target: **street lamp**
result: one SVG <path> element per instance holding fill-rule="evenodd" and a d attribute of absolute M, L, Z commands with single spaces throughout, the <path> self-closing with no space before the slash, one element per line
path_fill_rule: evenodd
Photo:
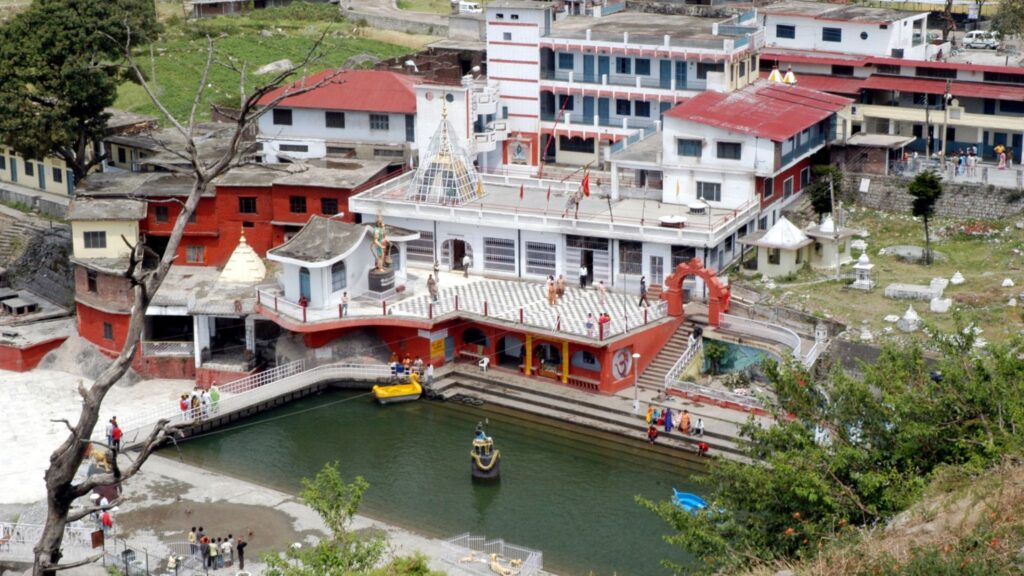
<path fill-rule="evenodd" d="M 640 353 L 632 353 L 634 377 L 634 395 L 633 410 L 634 414 L 639 414 L 640 404 L 639 406 L 638 387 L 638 365 L 640 357 Z"/>

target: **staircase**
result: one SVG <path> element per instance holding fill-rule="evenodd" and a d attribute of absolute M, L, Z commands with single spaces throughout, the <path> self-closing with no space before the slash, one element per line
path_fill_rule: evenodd
<path fill-rule="evenodd" d="M 638 382 L 639 387 L 660 391 L 664 388 L 664 380 L 666 375 L 683 354 L 687 347 L 689 337 L 693 329 L 687 325 L 682 325 L 667 342 L 655 358 L 642 373 Z"/>
<path fill-rule="evenodd" d="M 0 232 L 0 261 L 7 262 L 14 262 L 34 235 L 49 228 L 46 223 L 32 219 L 16 219 L 8 222 Z"/>

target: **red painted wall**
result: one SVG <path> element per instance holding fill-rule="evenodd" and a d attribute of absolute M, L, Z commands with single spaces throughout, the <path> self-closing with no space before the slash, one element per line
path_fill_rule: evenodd
<path fill-rule="evenodd" d="M 93 303 L 106 309 L 121 310 L 128 313 L 133 302 L 129 279 L 123 277 L 113 276 L 96 272 L 96 293 L 88 292 L 88 270 L 80 266 L 75 266 L 74 271 L 75 290 L 76 296 L 89 303 Z"/>
<path fill-rule="evenodd" d="M 248 372 L 222 371 L 207 369 L 200 367 L 196 372 L 196 384 L 203 388 L 208 389 L 212 385 L 220 386 L 245 377 L 257 372 L 255 369 Z"/>
<path fill-rule="evenodd" d="M 24 372 L 34 369 L 39 363 L 45 354 L 61 345 L 65 341 L 65 337 L 43 342 L 24 348 L 19 348 L 7 346 L 0 346 L 0 369 L 18 372 Z"/>
<path fill-rule="evenodd" d="M 600 391 L 604 393 L 614 393 L 634 385 L 632 373 L 621 379 L 616 380 L 613 375 L 612 364 L 615 352 L 626 347 L 632 347 L 631 353 L 640 353 L 638 374 L 642 374 L 683 322 L 681 317 L 661 325 L 628 336 L 607 347 L 601 357 L 602 370 L 601 387 Z"/>
<path fill-rule="evenodd" d="M 810 167 L 810 157 L 807 157 L 776 175 L 773 182 L 773 192 L 771 196 L 766 198 L 763 193 L 764 187 L 764 178 L 760 177 L 755 178 L 756 189 L 761 200 L 761 207 L 764 208 L 783 198 L 784 182 L 788 177 L 794 177 L 793 190 L 793 194 L 795 195 L 802 191 L 800 184 L 800 173 L 804 167 Z"/>
<path fill-rule="evenodd" d="M 142 377 L 153 379 L 159 378 L 170 379 L 194 379 L 196 375 L 194 357 L 143 357 L 139 352 L 131 365 Z"/>
<path fill-rule="evenodd" d="M 113 358 L 118 355 L 124 344 L 130 319 L 129 315 L 111 314 L 90 307 L 76 302 L 78 331 L 81 336 L 98 347 L 101 353 Z M 113 340 L 104 338 L 103 327 L 104 322 L 111 323 L 113 330 Z"/>

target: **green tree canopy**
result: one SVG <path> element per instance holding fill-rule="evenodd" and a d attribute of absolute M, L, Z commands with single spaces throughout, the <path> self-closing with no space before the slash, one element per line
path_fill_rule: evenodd
<path fill-rule="evenodd" d="M 1018 37 L 1024 34 L 1024 0 L 1000 0 L 996 12 L 992 18 L 992 29 L 998 32 L 1005 38 Z"/>
<path fill-rule="evenodd" d="M 875 364 L 864 366 L 864 378 L 856 381 L 837 371 L 816 385 L 801 368 L 772 364 L 766 371 L 779 397 L 772 409 L 777 424 L 764 428 L 749 423 L 743 430 L 745 454 L 755 463 L 715 460 L 700 480 L 710 491 L 708 511 L 691 516 L 667 502 L 656 503 L 640 499 L 641 504 L 658 513 L 675 531 L 665 539 L 700 558 L 699 568 L 674 566 L 678 573 L 733 573 L 759 563 L 813 557 L 819 545 L 845 531 L 847 526 L 866 526 L 885 521 L 914 503 L 933 474 L 950 465 L 977 471 L 998 462 L 1003 455 L 1019 453 L 1023 444 L 1019 431 L 1024 424 L 1024 363 L 1018 359 L 1024 350 L 1024 340 L 1019 338 L 1006 345 L 989 345 L 984 356 L 975 353 L 970 329 L 942 338 L 941 359 L 928 363 L 919 347 L 887 347 Z"/>
<path fill-rule="evenodd" d="M 833 192 L 837 199 L 841 194 L 844 173 L 835 166 L 831 165 L 818 165 L 813 168 L 814 179 L 809 186 L 809 196 L 812 207 L 817 215 L 831 214 L 833 212 L 832 201 Z M 832 187 L 830 190 L 830 182 Z"/>
<path fill-rule="evenodd" d="M 942 183 L 938 174 L 932 170 L 927 170 L 918 174 L 908 185 L 908 193 L 913 196 L 912 211 L 913 215 L 923 219 L 926 244 L 925 253 L 925 262 L 930 265 L 932 261 L 932 254 L 930 244 L 929 220 L 934 215 L 935 205 L 943 193 Z"/>
<path fill-rule="evenodd" d="M 31 5 L 0 27 L 0 141 L 12 147 L 23 157 L 39 160 L 52 155 L 63 159 L 79 181 L 102 159 L 92 146 L 103 137 L 110 116 L 103 111 L 114 102 L 118 85 L 122 80 L 121 57 L 130 39 L 132 45 L 144 44 L 153 38 L 158 30 L 154 3 L 150 0 L 35 0 Z"/>

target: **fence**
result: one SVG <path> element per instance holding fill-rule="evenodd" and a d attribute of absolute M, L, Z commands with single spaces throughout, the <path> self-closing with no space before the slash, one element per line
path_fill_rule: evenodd
<path fill-rule="evenodd" d="M 666 393 L 692 398 L 696 398 L 705 402 L 710 402 L 720 406 L 737 408 L 746 411 L 755 412 L 764 410 L 764 405 L 757 397 L 742 395 L 720 389 L 703 386 L 690 382 L 673 382 L 667 385 Z"/>
<path fill-rule="evenodd" d="M 801 351 L 801 340 L 798 334 L 790 328 L 771 324 L 752 319 L 735 316 L 728 314 L 723 314 L 721 324 L 722 328 L 763 339 L 783 345 L 791 350 L 795 359 L 802 360 Z"/>
<path fill-rule="evenodd" d="M 40 539 L 44 528 L 44 525 L 6 522 L 0 522 L 0 560 L 5 559 L 22 562 L 30 562 L 34 557 L 33 548 Z M 91 534 L 96 529 L 79 522 L 65 527 L 62 549 L 64 561 L 69 562 L 86 559 L 95 553 L 91 546 Z"/>
<path fill-rule="evenodd" d="M 190 341 L 142 341 L 142 355 L 145 357 L 178 357 L 182 356 L 187 357 L 194 355 L 194 344 Z"/>
<path fill-rule="evenodd" d="M 670 385 L 678 382 L 682 374 L 690 364 L 701 352 L 703 348 L 703 337 L 697 338 L 691 336 L 690 344 L 681 356 L 673 366 L 666 374 L 665 379 L 665 388 L 668 389 Z"/>
<path fill-rule="evenodd" d="M 443 560 L 465 573 L 481 575 L 508 574 L 517 574 L 521 576 L 531 576 L 539 573 L 543 568 L 543 553 L 539 551 L 505 543 L 502 539 L 488 541 L 485 537 L 465 533 L 447 540 L 443 542 L 444 553 Z"/>

